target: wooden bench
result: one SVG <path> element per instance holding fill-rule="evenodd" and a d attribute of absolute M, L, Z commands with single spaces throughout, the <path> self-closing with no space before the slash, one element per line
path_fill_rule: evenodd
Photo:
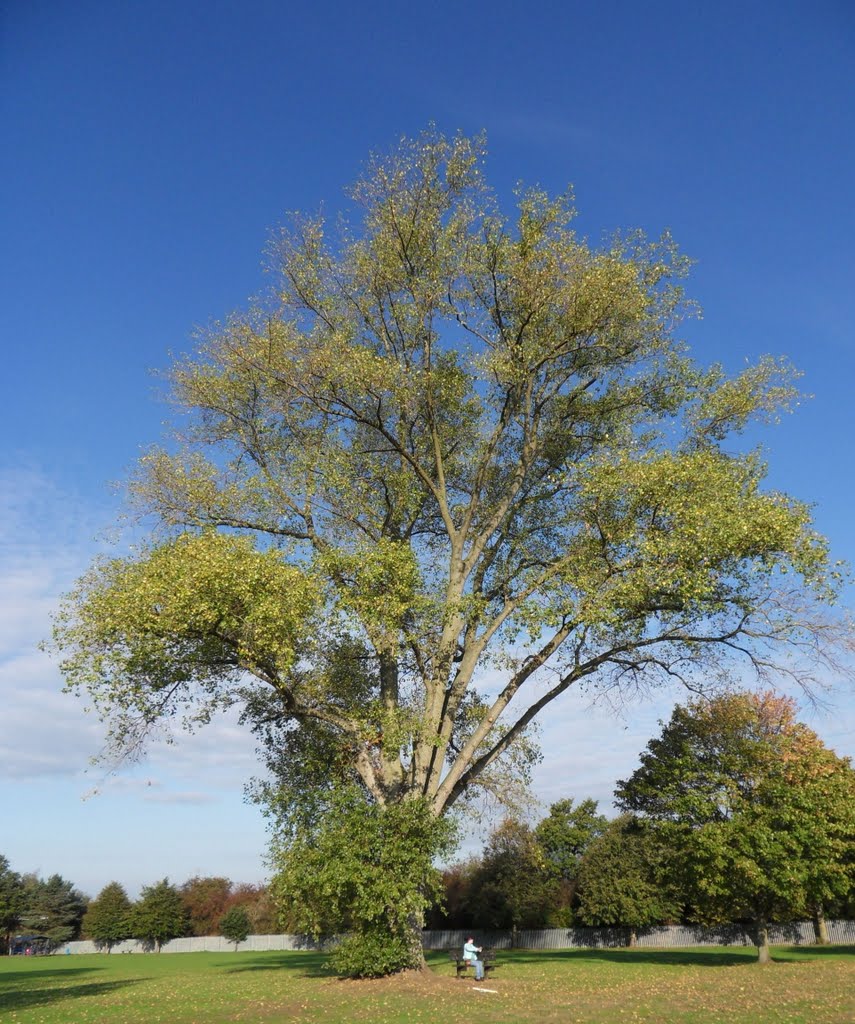
<path fill-rule="evenodd" d="M 467 973 L 471 961 L 463 958 L 462 950 L 451 949 L 447 951 L 450 961 L 455 964 L 456 972 L 456 977 L 459 978 Z M 490 971 L 501 965 L 496 961 L 496 951 L 492 949 L 485 949 L 477 955 L 484 965 L 485 978 Z"/>

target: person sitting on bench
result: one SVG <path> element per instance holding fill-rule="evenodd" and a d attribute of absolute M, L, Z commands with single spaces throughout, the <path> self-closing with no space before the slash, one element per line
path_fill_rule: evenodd
<path fill-rule="evenodd" d="M 480 981 L 484 979 L 484 965 L 482 960 L 476 955 L 482 951 L 482 947 L 475 946 L 474 941 L 474 937 L 470 936 L 464 945 L 463 950 L 463 958 L 468 964 L 471 963 L 475 970 L 475 980 Z"/>

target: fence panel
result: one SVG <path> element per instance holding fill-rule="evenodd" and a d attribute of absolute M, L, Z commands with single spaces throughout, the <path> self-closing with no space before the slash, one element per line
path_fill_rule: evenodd
<path fill-rule="evenodd" d="M 628 946 L 631 931 L 624 928 L 581 928 L 505 931 L 474 930 L 478 943 L 489 948 L 547 950 L 574 948 L 615 948 Z M 753 937 L 740 925 L 725 925 L 715 928 L 704 928 L 693 926 L 666 926 L 637 930 L 638 947 L 675 947 L 717 945 L 753 945 Z M 316 950 L 326 948 L 329 939 L 316 940 L 306 935 L 249 935 L 246 941 L 237 945 L 237 952 Z M 235 953 L 235 944 L 220 936 L 178 938 L 163 944 L 162 953 L 207 952 Z M 811 945 L 815 942 L 813 927 L 809 921 L 770 926 L 770 942 L 774 944 Z M 423 947 L 427 950 L 460 948 L 473 930 L 429 930 L 422 933 Z M 855 943 L 855 921 L 828 921 L 828 936 L 832 943 Z M 88 939 L 62 944 L 53 954 L 82 954 L 99 952 L 95 943 Z M 149 952 L 150 948 L 135 940 L 128 940 L 114 945 L 111 955 Z"/>

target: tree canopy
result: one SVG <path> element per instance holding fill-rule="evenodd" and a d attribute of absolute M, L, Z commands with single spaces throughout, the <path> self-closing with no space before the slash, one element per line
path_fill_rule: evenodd
<path fill-rule="evenodd" d="M 132 935 L 140 941 L 154 947 L 159 954 L 163 943 L 187 934 L 188 916 L 179 891 L 165 879 L 143 888 L 138 901 L 134 904 L 130 919 Z"/>
<path fill-rule="evenodd" d="M 151 538 L 126 556 L 97 562 L 66 600 L 54 628 L 69 688 L 86 692 L 111 723 L 115 745 L 133 752 L 155 725 L 176 715 L 198 725 L 222 707 L 238 706 L 263 739 L 280 784 L 297 799 L 355 782 L 378 807 L 421 799 L 436 816 L 481 791 L 508 795 L 537 755 L 526 732 L 545 707 L 581 683 L 622 694 L 677 680 L 708 687 L 738 659 L 764 673 L 779 668 L 807 683 L 831 663 L 849 625 L 825 613 L 837 591 L 839 575 L 804 503 L 764 487 L 765 464 L 759 451 L 737 452 L 732 439 L 753 421 L 773 418 L 796 399 L 795 374 L 785 360 L 765 357 L 735 376 L 692 362 L 680 337 L 681 325 L 695 310 L 681 289 L 689 265 L 668 235 L 652 241 L 632 232 L 595 247 L 575 233 L 573 197 L 520 188 L 509 215 L 484 180 L 484 140 L 428 132 L 371 161 L 349 194 L 355 224 L 299 215 L 269 245 L 274 296 L 204 331 L 196 353 L 177 361 L 170 377 L 177 411 L 174 441 L 143 456 L 129 488 L 133 509 L 153 523 Z"/>
<path fill-rule="evenodd" d="M 631 815 L 623 815 L 610 823 L 591 843 L 580 865 L 578 873 L 578 919 L 588 925 L 620 926 L 629 929 L 629 945 L 635 945 L 638 930 L 679 915 L 680 908 L 662 870 L 663 850 L 655 835 L 641 827 Z"/>
<path fill-rule="evenodd" d="M 666 870 L 696 920 L 712 923 L 744 918 L 753 921 L 761 959 L 768 959 L 767 922 L 805 915 L 850 892 L 855 874 L 851 854 L 855 841 L 855 774 L 849 761 L 827 749 L 812 730 L 796 721 L 794 701 L 773 695 L 737 692 L 676 708 L 659 738 L 651 740 L 636 772 L 615 790 L 621 806 L 651 822 L 663 847 L 668 851 Z"/>
<path fill-rule="evenodd" d="M 249 917 L 245 909 L 239 906 L 233 906 L 223 914 L 219 922 L 219 928 L 222 935 L 227 939 L 235 944 L 235 952 L 240 943 L 245 941 L 250 932 L 250 922 Z"/>
<path fill-rule="evenodd" d="M 580 860 L 592 842 L 606 830 L 609 821 L 597 811 L 597 801 L 589 798 L 575 804 L 573 798 L 565 798 L 550 805 L 549 814 L 536 825 L 535 834 L 554 873 L 564 881 L 571 882 L 575 880 Z"/>
<path fill-rule="evenodd" d="M 208 936 L 216 933 L 220 920 L 229 907 L 232 893 L 232 884 L 229 879 L 221 877 L 204 877 L 194 876 L 183 883 L 179 890 L 188 918 L 191 934 L 198 936 Z"/>

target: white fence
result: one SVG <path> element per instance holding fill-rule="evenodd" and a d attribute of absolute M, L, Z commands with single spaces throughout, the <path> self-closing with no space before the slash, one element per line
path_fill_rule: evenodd
<path fill-rule="evenodd" d="M 323 944 L 308 936 L 288 935 L 251 935 L 243 942 L 237 944 L 237 952 L 253 952 L 279 950 L 305 950 L 322 948 Z M 219 936 L 177 938 L 163 944 L 161 949 L 163 953 L 209 952 L 235 952 L 235 943 Z M 89 940 L 72 941 L 55 949 L 54 954 L 70 953 L 75 954 L 100 952 L 94 941 Z M 112 946 L 112 955 L 127 953 L 143 953 L 152 951 L 152 947 L 135 940 L 127 940 Z"/>
<path fill-rule="evenodd" d="M 479 944 L 498 949 L 519 948 L 537 950 L 552 950 L 572 948 L 614 948 L 628 945 L 630 930 L 618 928 L 571 928 L 546 930 L 496 931 L 474 930 Z M 753 937 L 739 925 L 725 925 L 713 929 L 688 926 L 666 926 L 638 930 L 636 944 L 640 947 L 679 947 L 713 945 L 753 945 Z M 247 952 L 322 949 L 326 942 L 299 935 L 252 935 L 237 945 L 237 952 Z M 179 938 L 163 944 L 163 953 L 202 952 L 235 952 L 235 944 L 220 936 Z M 770 927 L 770 943 L 786 945 L 809 945 L 815 942 L 813 927 L 808 921 Z M 423 947 L 428 950 L 460 947 L 472 930 L 434 930 L 423 932 Z M 828 921 L 827 926 L 831 943 L 855 943 L 855 921 Z M 99 952 L 93 941 L 75 941 L 58 948 L 54 954 L 77 954 Z M 149 952 L 150 948 L 133 939 L 113 946 L 112 954 Z"/>
<path fill-rule="evenodd" d="M 566 929 L 505 931 L 474 931 L 478 944 L 497 949 L 517 948 L 539 950 L 578 948 L 612 948 L 628 946 L 631 931 L 626 928 L 591 928 L 579 927 Z M 637 930 L 637 946 L 642 947 L 682 947 L 712 945 L 754 945 L 753 935 L 745 927 L 738 925 L 723 925 L 716 928 L 703 928 L 699 926 L 663 926 Z M 782 945 L 806 945 L 815 943 L 814 929 L 811 922 L 795 922 L 790 924 L 769 926 L 770 943 Z M 460 947 L 473 930 L 424 931 L 423 944 L 425 949 L 443 949 Z M 855 943 L 855 921 L 828 921 L 827 926 L 830 943 Z"/>

